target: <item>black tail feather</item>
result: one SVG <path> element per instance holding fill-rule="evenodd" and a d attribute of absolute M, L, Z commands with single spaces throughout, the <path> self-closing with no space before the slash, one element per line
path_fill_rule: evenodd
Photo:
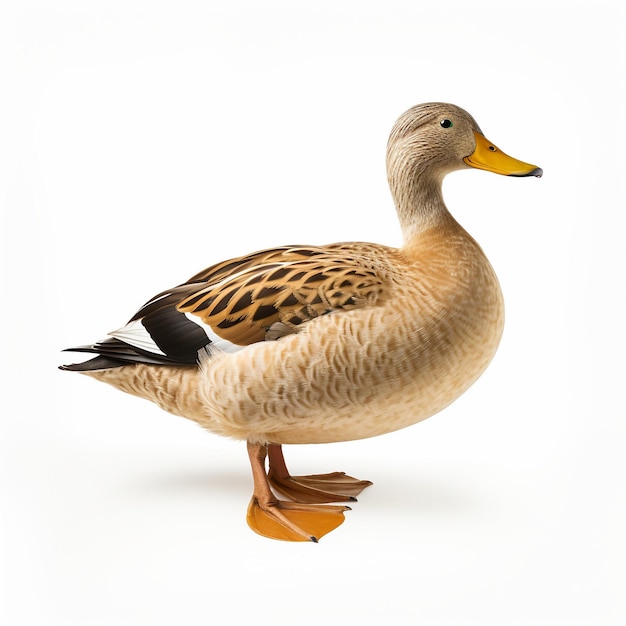
<path fill-rule="evenodd" d="M 128 364 L 121 361 L 102 356 L 98 356 L 83 363 L 78 363 L 59 366 L 59 369 L 65 371 L 73 371 L 82 372 L 116 368 Z"/>
<path fill-rule="evenodd" d="M 60 366 L 60 369 L 67 371 L 91 371 L 99 369 L 107 369 L 140 363 L 152 365 L 190 365 L 197 364 L 197 354 L 195 359 L 170 358 L 166 356 L 147 352 L 114 338 L 110 338 L 92 345 L 85 345 L 67 349 L 62 351 L 94 354 L 98 356 L 85 362 Z"/>

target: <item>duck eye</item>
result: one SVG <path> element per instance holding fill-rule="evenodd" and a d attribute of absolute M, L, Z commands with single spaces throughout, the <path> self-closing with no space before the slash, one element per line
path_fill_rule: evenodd
<path fill-rule="evenodd" d="M 453 126 L 453 124 L 451 120 L 447 119 L 444 119 L 440 121 L 440 125 L 444 128 L 449 128 Z"/>

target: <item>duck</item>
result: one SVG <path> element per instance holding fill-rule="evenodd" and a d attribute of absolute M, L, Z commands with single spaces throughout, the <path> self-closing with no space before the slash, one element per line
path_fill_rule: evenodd
<path fill-rule="evenodd" d="M 483 250 L 448 211 L 442 195 L 442 179 L 452 171 L 473 168 L 512 177 L 542 177 L 543 169 L 507 155 L 487 139 L 472 116 L 459 106 L 440 101 L 411 106 L 393 125 L 386 149 L 387 176 L 403 239 L 400 247 L 364 242 L 345 242 L 323 245 L 286 245 L 259 251 L 211 265 L 179 285 L 160 292 L 145 303 L 126 324 L 95 343 L 66 350 L 91 355 L 87 361 L 59 366 L 62 370 L 76 372 L 152 402 L 167 412 L 192 420 L 211 433 L 245 442 L 252 475 L 252 494 L 245 517 L 251 529 L 262 536 L 285 541 L 315 542 L 344 522 L 344 513 L 370 483 L 341 472 L 296 476 L 289 473 L 282 446 L 352 441 L 380 436 L 415 424 L 445 409 L 477 380 L 495 355 L 504 327 L 504 303 L 498 279 Z"/>

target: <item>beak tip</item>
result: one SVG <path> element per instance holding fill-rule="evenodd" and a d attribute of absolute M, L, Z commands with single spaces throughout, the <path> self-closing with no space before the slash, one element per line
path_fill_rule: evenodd
<path fill-rule="evenodd" d="M 536 167 L 533 168 L 533 169 L 524 173 L 518 173 L 508 174 L 509 176 L 516 177 L 528 177 L 533 176 L 539 178 L 543 177 L 543 172 L 542 168 Z"/>

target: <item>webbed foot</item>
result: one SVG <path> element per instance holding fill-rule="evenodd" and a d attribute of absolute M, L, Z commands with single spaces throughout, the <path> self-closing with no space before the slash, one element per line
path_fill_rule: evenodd
<path fill-rule="evenodd" d="M 286 466 L 281 447 L 277 445 L 268 445 L 269 463 L 268 478 L 272 486 L 281 494 L 297 502 L 308 503 L 320 503 L 350 501 L 355 501 L 357 496 L 367 487 L 373 484 L 371 481 L 358 479 L 347 475 L 343 472 L 335 472 L 317 475 L 291 476 Z"/>
<path fill-rule="evenodd" d="M 252 530 L 269 538 L 290 541 L 316 541 L 343 523 L 345 511 L 350 510 L 349 506 L 321 504 L 322 503 L 355 500 L 360 491 L 373 483 L 356 479 L 341 472 L 318 475 L 291 477 L 287 471 L 280 446 L 276 445 L 255 444 L 248 442 L 247 446 L 251 465 L 254 483 L 253 495 L 247 511 L 247 521 Z M 293 499 L 293 502 L 278 500 L 271 489 L 270 483 L 280 492 Z M 269 453 L 269 474 L 266 470 L 266 460 Z"/>
<path fill-rule="evenodd" d="M 339 526 L 344 520 L 344 512 L 350 507 L 342 506 L 302 504 L 294 502 L 277 501 L 262 503 L 254 495 L 249 505 L 247 513 L 247 521 L 250 528 L 259 534 L 269 538 L 287 541 L 311 541 L 317 543 L 319 539 Z"/>

